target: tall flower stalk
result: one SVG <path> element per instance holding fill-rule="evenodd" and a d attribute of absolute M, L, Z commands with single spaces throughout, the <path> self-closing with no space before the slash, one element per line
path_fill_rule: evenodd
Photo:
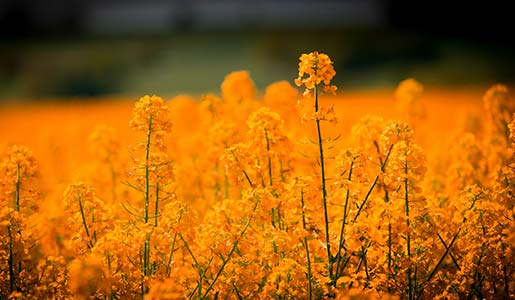
<path fill-rule="evenodd" d="M 325 110 L 319 104 L 319 93 L 321 88 L 323 92 L 334 94 L 336 90 L 336 86 L 329 84 L 336 73 L 332 65 L 333 63 L 327 54 L 319 53 L 315 51 L 308 54 L 301 54 L 299 65 L 298 76 L 295 80 L 296 86 L 306 86 L 305 96 L 313 93 L 314 103 L 314 113 L 310 119 L 315 121 L 317 132 L 317 141 L 319 153 L 319 160 L 321 175 L 321 181 L 322 201 L 324 213 L 325 236 L 326 242 L 325 246 L 327 254 L 327 270 L 331 285 L 334 279 L 333 272 L 333 268 L 334 260 L 331 253 L 330 243 L 329 222 L 327 202 L 327 191 L 325 162 L 323 138 L 321 128 L 321 120 L 336 120 L 329 114 L 335 112 L 331 109 Z"/>
<path fill-rule="evenodd" d="M 135 105 L 133 112 L 133 117 L 129 125 L 136 131 L 145 133 L 145 142 L 141 145 L 144 149 L 144 159 L 138 164 L 137 169 L 143 169 L 143 174 L 136 173 L 136 179 L 141 186 L 144 198 L 143 220 L 145 225 L 152 224 L 157 227 L 158 223 L 160 196 L 160 183 L 167 184 L 166 178 L 171 179 L 171 173 L 170 163 L 165 153 L 166 148 L 163 141 L 165 136 L 171 129 L 171 125 L 168 108 L 161 97 L 155 96 L 144 96 Z M 145 281 L 145 277 L 152 275 L 155 271 L 152 265 L 150 252 L 151 248 L 150 242 L 151 238 L 150 230 L 146 235 L 143 245 L 142 262 L 142 297 L 146 292 Z M 155 210 L 153 216 L 155 222 L 150 222 L 151 199 L 155 198 L 154 207 Z"/>

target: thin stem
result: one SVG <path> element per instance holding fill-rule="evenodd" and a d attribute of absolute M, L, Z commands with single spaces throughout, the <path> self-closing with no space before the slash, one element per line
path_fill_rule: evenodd
<path fill-rule="evenodd" d="M 93 246 L 92 240 L 91 239 L 89 229 L 86 220 L 85 214 L 82 203 L 81 198 L 81 196 L 80 191 L 77 198 L 81 214 L 82 221 L 85 231 L 86 234 L 88 238 L 88 248 L 90 248 L 90 250 Z"/>
<path fill-rule="evenodd" d="M 361 252 L 357 255 L 359 255 L 360 259 L 357 266 L 355 270 L 355 274 L 357 274 L 361 268 L 361 267 L 363 264 L 366 268 L 366 256 L 367 252 L 373 242 L 369 241 L 366 247 L 361 246 Z M 369 275 L 367 270 L 366 269 L 367 281 L 369 281 Z M 349 288 L 352 288 L 354 281 L 350 283 Z"/>
<path fill-rule="evenodd" d="M 168 260 L 167 265 L 166 271 L 167 277 L 170 277 L 171 269 L 172 256 L 173 256 L 175 246 L 177 235 L 177 233 L 175 233 L 172 241 L 171 248 Z"/>
<path fill-rule="evenodd" d="M 16 211 L 20 212 L 20 194 L 21 176 L 21 167 L 19 163 L 17 165 L 17 174 L 15 186 L 15 207 Z"/>
<path fill-rule="evenodd" d="M 437 235 L 440 241 L 446 250 L 447 251 L 449 252 L 449 256 L 450 256 L 455 266 L 456 266 L 458 270 L 461 270 L 461 268 L 454 255 L 450 252 L 450 248 L 445 242 L 439 233 L 437 233 Z"/>
<path fill-rule="evenodd" d="M 332 283 L 335 288 L 336 286 L 336 281 L 340 275 L 339 268 L 341 261 L 341 249 L 343 248 L 344 244 L 344 240 L 343 238 L 345 229 L 347 214 L 348 205 L 350 194 L 350 190 L 351 189 L 347 188 L 346 194 L 343 214 L 341 227 L 339 239 L 337 257 L 335 280 L 334 279 Z M 354 162 L 354 158 L 351 162 L 350 167 L 348 178 L 349 182 L 351 181 Z"/>
<path fill-rule="evenodd" d="M 390 218 L 388 216 L 388 253 L 387 257 L 388 263 L 388 267 L 387 280 L 388 278 L 387 289 L 388 293 L 391 293 L 391 284 L 390 282 L 393 276 L 392 267 L 392 226 Z M 379 161 L 381 165 L 381 170 L 383 173 L 385 169 L 385 165 L 383 162 L 380 154 L 380 150 L 377 141 L 374 141 L 378 155 Z M 389 195 L 388 191 L 385 184 L 383 184 L 384 197 L 384 201 L 388 203 L 390 202 Z M 391 152 L 393 145 L 391 145 L 390 149 L 387 155 L 386 160 L 387 160 Z"/>
<path fill-rule="evenodd" d="M 175 232 L 174 237 L 172 241 L 171 248 L 167 264 L 166 271 L 167 277 L 170 277 L 172 257 L 175 250 L 175 245 L 178 233 L 179 232 Z M 182 218 L 182 212 L 181 212 L 178 219 L 178 222 L 180 222 Z"/>
<path fill-rule="evenodd" d="M 7 226 L 7 228 L 9 239 L 9 255 L 8 259 L 9 271 L 9 283 L 10 293 L 14 292 L 15 280 L 14 267 L 13 242 L 12 235 L 10 226 Z"/>
<path fill-rule="evenodd" d="M 482 293 L 480 289 L 482 288 L 482 283 L 486 277 L 487 276 L 481 276 L 479 273 L 479 281 L 476 286 L 474 283 L 472 286 L 473 288 L 474 286 L 474 290 L 472 290 L 467 298 L 467 300 L 471 300 L 475 294 L 479 296 L 478 297 L 479 299 L 483 299 Z"/>
<path fill-rule="evenodd" d="M 308 287 L 308 299 L 311 300 L 312 298 L 312 279 L 311 266 L 311 262 L 309 248 L 308 241 L 306 236 L 304 236 L 304 245 L 306 253 L 307 261 L 307 267 Z M 306 227 L 306 224 L 304 205 L 304 194 L 302 191 L 301 194 L 302 216 L 302 220 L 303 228 L 306 232 L 307 225 Z"/>
<path fill-rule="evenodd" d="M 144 208 L 144 221 L 146 225 L 148 223 L 149 215 L 150 189 L 150 169 L 149 171 L 150 151 L 151 142 L 152 128 L 153 116 L 151 115 L 149 119 L 148 129 L 147 134 L 145 154 L 145 167 L 144 165 L 145 173 L 145 180 L 144 201 L 145 199 Z M 143 250 L 143 278 L 149 274 L 149 260 L 150 236 L 147 234 L 146 240 L 144 241 Z M 145 290 L 144 282 L 142 282 L 142 291 L 144 294 Z"/>
<path fill-rule="evenodd" d="M 503 272 L 504 290 L 504 298 L 505 296 L 507 300 L 510 296 L 509 285 L 508 279 L 509 281 L 507 274 L 507 267 L 505 261 L 503 264 Z"/>
<path fill-rule="evenodd" d="M 143 264 L 144 276 L 150 275 L 149 274 L 149 267 L 148 269 L 149 263 L 149 236 L 147 233 L 146 240 L 144 241 L 143 258 Z"/>
<path fill-rule="evenodd" d="M 253 188 L 254 186 L 250 178 L 245 170 L 242 171 L 246 179 L 250 186 L 251 187 Z"/>
<path fill-rule="evenodd" d="M 358 207 L 358 211 L 354 217 L 352 222 L 355 222 L 359 216 L 364 206 L 378 182 L 379 177 L 379 173 L 375 178 L 364 199 L 360 206 Z M 384 169 L 387 163 L 393 148 L 394 144 L 393 143 L 390 147 L 385 159 L 381 165 L 381 172 L 384 172 Z"/>
<path fill-rule="evenodd" d="M 431 279 L 432 279 L 439 269 L 444 260 L 449 253 L 451 248 L 455 242 L 461 230 L 461 228 L 460 228 L 453 237 L 448 247 L 446 246 L 445 246 L 446 250 L 445 251 L 431 272 L 423 285 L 422 289 L 418 292 L 417 297 L 419 300 L 425 288 L 429 283 Z M 443 244 L 446 245 L 445 244 L 442 239 Z"/>
<path fill-rule="evenodd" d="M 364 259 L 363 257 L 365 271 L 366 277 L 366 285 L 364 286 L 368 286 L 370 282 L 370 275 L 368 269 L 367 260 L 366 256 L 367 252 L 362 246 L 363 254 Z"/>
<path fill-rule="evenodd" d="M 144 273 L 142 273 L 141 280 L 141 299 L 144 300 L 145 291 L 144 278 L 145 277 Z M 141 257 L 141 254 L 140 255 Z"/>
<path fill-rule="evenodd" d="M 282 164 L 282 160 L 279 160 L 280 169 L 281 181 L 284 183 L 286 180 L 285 175 L 285 171 Z"/>
<path fill-rule="evenodd" d="M 182 240 L 185 247 L 192 258 L 193 259 L 195 268 L 198 270 L 200 275 L 203 279 L 205 281 L 209 284 L 209 281 L 206 276 L 205 274 L 211 263 L 213 259 L 213 257 L 211 257 L 209 262 L 207 266 L 206 266 L 203 271 L 200 264 L 197 260 L 187 242 L 179 232 L 179 238 Z M 193 291 L 191 293 L 189 297 L 191 300 L 191 298 L 197 290 L 199 287 L 198 282 L 197 285 Z"/>
<path fill-rule="evenodd" d="M 315 119 L 317 130 L 318 142 L 321 173 L 321 178 L 322 196 L 324 212 L 325 232 L 326 243 L 327 257 L 327 267 L 329 275 L 330 280 L 333 281 L 333 260 L 331 254 L 330 246 L 329 227 L 329 223 L 327 203 L 327 193 L 326 186 L 325 167 L 324 159 L 323 140 L 321 132 L 320 118 Z M 319 113 L 318 93 L 317 86 L 316 84 L 314 88 L 315 104 L 315 113 Z"/>
<path fill-rule="evenodd" d="M 360 214 L 363 208 L 371 194 L 377 183 L 379 178 L 379 175 L 377 175 L 374 180 L 365 197 L 363 201 L 358 208 L 358 210 L 352 221 L 353 223 L 356 221 Z"/>
<path fill-rule="evenodd" d="M 155 204 L 154 221 L 154 226 L 157 227 L 158 225 L 158 212 L 159 194 L 159 182 L 156 183 L 155 192 Z"/>
<path fill-rule="evenodd" d="M 145 223 L 148 223 L 149 207 L 149 200 L 150 188 L 149 171 L 150 173 L 149 167 L 149 163 L 150 149 L 151 143 L 152 125 L 153 119 L 151 115 L 149 121 L 149 126 L 148 128 L 146 145 L 145 158 L 145 192 L 144 190 L 145 195 L 145 199 L 144 218 Z"/>
<path fill-rule="evenodd" d="M 190 248 L 188 244 L 181 234 L 179 234 L 179 238 L 182 240 L 185 247 L 192 258 L 194 262 L 197 267 L 200 267 L 200 265 L 197 260 Z"/>
<path fill-rule="evenodd" d="M 411 271 L 411 245 L 410 230 L 409 207 L 408 184 L 408 167 L 407 156 L 405 159 L 405 164 L 404 168 L 405 174 L 404 184 L 405 200 L 405 213 L 406 217 L 407 235 L 407 254 L 409 262 L 407 271 L 408 289 L 408 299 L 411 300 L 413 299 L 413 292 Z"/>
<path fill-rule="evenodd" d="M 198 298 L 201 299 L 202 282 L 204 281 L 208 283 L 209 283 L 209 281 L 205 275 L 211 264 L 213 260 L 213 256 L 212 258 L 211 256 L 205 268 L 203 269 L 202 269 L 199 267 L 196 268 L 200 271 L 200 276 L 199 276 L 201 279 L 197 281 L 197 283 L 196 287 L 192 290 L 188 296 L 188 299 L 191 299 L 195 294 L 196 293 L 198 294 Z"/>
<path fill-rule="evenodd" d="M 259 203 L 259 201 L 256 201 L 256 203 L 253 209 L 252 213 L 248 219 L 237 240 L 233 243 L 233 247 L 232 248 L 225 259 L 222 258 L 223 263 L 222 264 L 215 276 L 206 290 L 201 298 L 201 299 L 205 299 L 211 290 L 227 264 L 235 251 L 241 239 L 245 234 L 250 225 L 251 222 L 254 216 L 254 214 L 256 210 Z"/>
<path fill-rule="evenodd" d="M 243 300 L 243 298 L 240 293 L 235 284 L 233 283 L 235 282 L 231 282 L 232 286 L 233 286 L 233 290 L 234 290 L 238 299 L 239 300 Z"/>
<path fill-rule="evenodd" d="M 267 150 L 267 159 L 268 165 L 269 185 L 271 186 L 273 185 L 272 174 L 272 166 L 270 154 L 270 144 L 267 131 L 265 127 L 264 129 L 265 133 L 266 144 Z"/>

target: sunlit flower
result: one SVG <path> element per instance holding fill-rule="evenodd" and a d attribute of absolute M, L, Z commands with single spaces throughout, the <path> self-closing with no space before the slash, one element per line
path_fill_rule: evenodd
<path fill-rule="evenodd" d="M 298 73 L 298 77 L 295 81 L 296 86 L 305 86 L 307 90 L 311 90 L 323 83 L 323 91 L 327 93 L 334 94 L 336 90 L 336 86 L 330 85 L 331 81 L 336 74 L 336 73 L 333 67 L 333 63 L 327 54 L 321 53 L 315 51 L 308 54 L 302 54 L 300 58 Z"/>

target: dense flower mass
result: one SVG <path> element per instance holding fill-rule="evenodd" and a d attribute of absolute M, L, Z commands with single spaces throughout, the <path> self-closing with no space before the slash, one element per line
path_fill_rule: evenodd
<path fill-rule="evenodd" d="M 93 113 L 64 127 L 51 113 L 48 121 L 24 127 L 29 120 L 2 115 L 0 123 L 0 143 L 0 299 L 170 300 L 175 299 L 306 299 L 310 300 L 347 299 L 515 299 L 515 110 L 508 87 L 498 84 L 487 91 L 481 104 L 472 92 L 463 104 L 454 98 L 442 104 L 447 94 L 436 94 L 412 78 L 401 82 L 396 91 L 380 98 L 326 97 L 323 92 L 335 92 L 331 82 L 336 74 L 329 56 L 316 52 L 301 55 L 296 84 L 309 90 L 304 97 L 287 81 L 271 83 L 260 100 L 248 71 L 231 72 L 221 84 L 221 95 L 209 94 L 199 99 L 180 95 L 168 101 L 158 96 L 143 96 L 131 109 L 121 102 L 106 109 L 92 106 Z M 441 109 L 454 109 L 454 113 L 442 114 Z"/>

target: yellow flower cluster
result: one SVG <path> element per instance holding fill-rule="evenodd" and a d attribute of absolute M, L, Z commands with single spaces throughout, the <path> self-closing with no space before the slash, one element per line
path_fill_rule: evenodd
<path fill-rule="evenodd" d="M 172 125 L 169 119 L 169 111 L 167 106 L 164 102 L 162 98 L 154 95 L 150 96 L 146 95 L 139 100 L 135 105 L 133 111 L 133 117 L 130 123 L 131 128 L 149 135 L 155 135 L 154 144 L 159 147 L 164 147 L 163 139 L 165 134 L 167 134 L 171 129 Z"/>
<path fill-rule="evenodd" d="M 321 84 L 324 92 L 331 94 L 336 93 L 336 86 L 330 85 L 331 81 L 336 74 L 336 73 L 333 67 L 333 63 L 328 55 L 315 51 L 308 54 L 302 54 L 300 58 L 298 73 L 298 78 L 294 79 L 297 86 L 305 86 L 307 91 L 314 89 Z"/>
<path fill-rule="evenodd" d="M 223 99 L 230 101 L 241 102 L 241 101 L 254 99 L 256 93 L 256 89 L 252 80 L 248 72 L 246 71 L 236 71 L 227 75 L 221 86 L 221 90 Z"/>

